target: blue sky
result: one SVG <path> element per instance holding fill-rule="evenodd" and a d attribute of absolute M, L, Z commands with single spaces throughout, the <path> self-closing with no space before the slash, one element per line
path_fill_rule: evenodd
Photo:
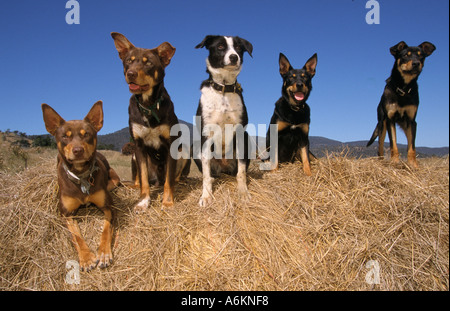
<path fill-rule="evenodd" d="M 97 99 L 104 102 L 105 122 L 100 134 L 107 134 L 128 126 L 128 104 L 130 93 L 124 80 L 122 66 L 110 35 L 111 30 L 122 33 L 138 47 L 152 48 L 167 40 L 178 49 L 166 71 L 165 85 L 174 103 L 177 117 L 192 123 L 200 96 L 199 83 L 207 78 L 205 62 L 207 51 L 193 48 L 208 34 L 239 35 L 254 45 L 253 58 L 245 55 L 243 69 L 237 80 L 242 83 L 250 124 L 268 124 L 276 101 L 281 95 L 281 78 L 278 72 L 278 54 L 283 52 L 295 67 L 302 67 L 309 57 L 318 52 L 318 63 L 316 75 L 313 80 L 313 91 L 308 102 L 311 108 L 311 135 L 343 141 L 368 140 L 376 124 L 376 109 L 394 61 L 388 49 L 402 40 L 411 45 L 418 45 L 424 41 L 431 41 L 438 48 L 427 60 L 422 74 L 419 79 L 420 105 L 417 119 L 418 125 L 417 146 L 441 147 L 449 144 L 449 0 L 380 0 L 380 25 L 366 24 L 366 0 L 316 0 L 312 1 L 254 0 L 201 1 L 197 0 L 127 0 L 80 0 L 80 24 L 68 25 L 65 20 L 66 15 L 65 0 L 22 1 L 2 1 L 0 12 L 0 60 L 1 64 L 0 91 L 0 130 L 17 130 L 30 134 L 46 134 L 40 106 L 42 102 L 49 104 L 67 120 L 83 118 Z M 406 143 L 405 135 L 398 131 L 399 143 Z"/>

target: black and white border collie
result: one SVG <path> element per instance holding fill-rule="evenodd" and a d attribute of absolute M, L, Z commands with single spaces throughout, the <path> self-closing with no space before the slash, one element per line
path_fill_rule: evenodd
<path fill-rule="evenodd" d="M 213 201 L 212 186 L 213 180 L 212 176 L 218 176 L 223 172 L 237 177 L 237 188 L 239 197 L 244 200 L 248 200 L 250 196 L 247 189 L 246 174 L 249 163 L 248 146 L 248 136 L 244 129 L 248 123 L 248 117 L 242 94 L 242 88 L 236 79 L 242 68 L 244 52 L 248 52 L 252 57 L 253 45 L 245 39 L 237 37 L 207 35 L 201 43 L 196 46 L 197 50 L 204 47 L 209 50 L 209 55 L 206 60 L 208 79 L 201 83 L 201 96 L 197 112 L 197 120 L 201 119 L 201 124 L 196 123 L 201 135 L 201 160 L 196 157 L 195 162 L 203 175 L 203 190 L 199 205 L 204 208 Z M 232 128 L 232 135 L 225 135 Z"/>

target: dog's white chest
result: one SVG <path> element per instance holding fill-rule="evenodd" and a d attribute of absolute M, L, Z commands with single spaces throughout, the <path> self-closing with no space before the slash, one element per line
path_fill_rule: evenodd
<path fill-rule="evenodd" d="M 132 123 L 132 130 L 134 138 L 141 138 L 146 146 L 152 147 L 156 149 L 159 149 L 161 145 L 161 137 L 168 139 L 170 136 L 170 129 L 168 125 L 161 125 L 157 127 L 153 128 L 147 127 L 136 123 Z"/>
<path fill-rule="evenodd" d="M 233 93 L 227 93 L 223 94 L 216 91 L 209 87 L 204 87 L 202 90 L 201 100 L 202 110 L 202 115 L 203 115 L 205 124 L 217 124 L 223 129 L 227 123 L 235 125 L 241 123 L 243 111 L 243 105 L 240 95 Z"/>

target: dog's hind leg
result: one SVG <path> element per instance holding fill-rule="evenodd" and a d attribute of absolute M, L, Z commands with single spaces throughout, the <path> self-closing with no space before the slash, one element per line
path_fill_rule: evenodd
<path fill-rule="evenodd" d="M 384 159 L 384 144 L 386 135 L 387 127 L 387 122 L 385 121 L 384 120 L 381 124 L 381 126 L 378 126 L 379 138 L 378 144 L 379 142 L 378 149 L 378 156 L 380 159 Z"/>
<path fill-rule="evenodd" d="M 114 169 L 110 168 L 108 172 L 109 177 L 108 182 L 107 190 L 110 191 L 111 191 L 117 187 L 120 186 L 120 178 Z"/>
<path fill-rule="evenodd" d="M 176 168 L 175 181 L 178 182 L 180 181 L 181 177 L 186 177 L 189 175 L 190 171 L 190 166 L 191 162 L 190 151 L 188 147 L 180 145 L 178 149 L 181 156 L 177 161 L 176 164 Z"/>
<path fill-rule="evenodd" d="M 396 126 L 395 122 L 387 121 L 386 124 L 390 142 L 391 156 L 391 161 L 395 162 L 393 163 L 398 163 L 399 161 L 399 152 L 397 144 L 396 130 Z"/>

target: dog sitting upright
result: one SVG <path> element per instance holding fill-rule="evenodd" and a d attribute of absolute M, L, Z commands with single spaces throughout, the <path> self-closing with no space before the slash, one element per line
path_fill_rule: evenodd
<path fill-rule="evenodd" d="M 120 58 L 123 62 L 125 79 L 129 86 L 129 91 L 134 94 L 130 97 L 129 108 L 129 130 L 136 144 L 135 154 L 141 194 L 140 199 L 135 208 L 135 212 L 142 212 L 146 210 L 150 202 L 150 184 L 160 185 L 164 183 L 163 206 L 170 207 L 174 205 L 173 194 L 175 180 L 184 170 L 190 159 L 181 158 L 179 163 L 170 155 L 170 146 L 177 137 L 170 135 L 170 129 L 174 125 L 179 123 L 174 111 L 174 106 L 164 86 L 165 69 L 169 64 L 175 52 L 175 48 L 169 43 L 165 42 L 153 49 L 136 48 L 123 34 L 112 32 L 111 34 Z"/>
<path fill-rule="evenodd" d="M 109 191 L 119 184 L 119 178 L 115 171 L 110 167 L 105 157 L 96 151 L 97 139 L 97 132 L 103 127 L 103 118 L 102 101 L 95 103 L 86 117 L 82 120 L 65 121 L 48 105 L 42 103 L 43 117 L 47 131 L 55 137 L 58 149 L 57 168 L 59 191 L 59 211 L 65 217 L 67 226 L 72 235 L 74 244 L 79 256 L 79 263 L 82 270 L 90 271 L 99 263 L 102 268 L 107 267 L 112 261 L 111 243 L 112 239 L 112 227 L 111 223 L 113 218 L 111 206 L 112 202 Z M 72 217 L 80 206 L 89 203 L 93 203 L 104 212 L 105 218 L 99 248 L 96 256 L 92 253 L 81 235 L 77 222 Z"/>
<path fill-rule="evenodd" d="M 203 174 L 203 190 L 199 205 L 203 207 L 212 202 L 212 176 L 218 176 L 221 172 L 237 176 L 238 193 L 241 198 L 248 199 L 249 195 L 246 182 L 246 172 L 249 164 L 248 145 L 248 136 L 244 129 L 248 122 L 248 117 L 242 94 L 242 88 L 236 79 L 242 68 L 244 52 L 248 52 L 251 57 L 253 48 L 251 43 L 244 39 L 238 37 L 218 36 L 207 35 L 201 43 L 196 46 L 197 50 L 204 47 L 209 50 L 209 55 L 206 61 L 209 78 L 201 83 L 201 96 L 196 116 L 201 117 L 201 125 L 197 124 L 200 130 L 202 150 L 201 159 L 194 159 L 198 167 Z M 232 135 L 226 135 L 226 125 L 232 126 Z M 232 148 L 233 154 L 228 153 Z M 244 150 L 236 150 L 243 147 Z M 214 148 L 214 159 L 212 154 Z M 228 137 L 229 141 L 225 141 Z"/>
<path fill-rule="evenodd" d="M 312 89 L 312 79 L 315 75 L 317 63 L 317 54 L 314 54 L 306 63 L 302 69 L 294 69 L 284 54 L 280 53 L 279 58 L 279 70 L 283 81 L 282 92 L 282 96 L 275 104 L 275 109 L 269 124 L 278 125 L 278 151 L 275 151 L 275 164 L 277 168 L 279 162 L 292 162 L 297 158 L 301 159 L 303 165 L 303 169 L 306 175 L 311 176 L 310 161 L 312 155 L 309 151 L 309 140 L 310 108 L 306 103 Z M 270 147 L 270 131 L 269 129 L 266 136 L 266 145 L 270 151 Z"/>
<path fill-rule="evenodd" d="M 407 153 L 408 163 L 415 168 L 418 167 L 416 156 L 415 143 L 417 123 L 415 121 L 419 104 L 418 86 L 417 81 L 424 65 L 425 58 L 431 55 L 436 48 L 432 43 L 424 42 L 417 47 L 410 47 L 403 41 L 390 48 L 390 53 L 395 57 L 395 62 L 390 76 L 386 81 L 386 85 L 384 91 L 377 109 L 378 122 L 372 136 L 367 145 L 369 146 L 379 137 L 378 157 L 384 158 L 384 142 L 387 129 L 389 137 L 391 152 L 391 159 L 394 163 L 399 162 L 399 153 L 397 145 L 396 132 L 396 123 L 400 126 L 406 134 L 408 146 Z"/>

